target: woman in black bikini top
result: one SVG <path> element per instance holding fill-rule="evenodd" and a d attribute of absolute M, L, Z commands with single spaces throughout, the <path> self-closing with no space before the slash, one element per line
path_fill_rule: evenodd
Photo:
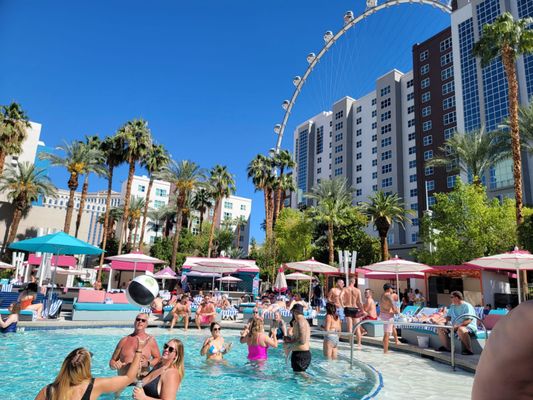
<path fill-rule="evenodd" d="M 161 358 L 159 362 L 155 367 L 143 380 L 143 388 L 135 387 L 133 394 L 133 398 L 137 400 L 154 399 L 175 399 L 184 375 L 184 350 L 183 343 L 177 339 L 172 339 L 164 345 Z"/>

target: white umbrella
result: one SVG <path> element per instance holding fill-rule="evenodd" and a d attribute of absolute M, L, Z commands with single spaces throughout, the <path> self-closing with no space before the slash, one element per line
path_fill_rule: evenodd
<path fill-rule="evenodd" d="M 165 263 L 167 262 L 153 257 L 151 257 L 141 253 L 127 253 L 129 254 L 124 254 L 108 257 L 106 257 L 107 260 L 129 262 L 134 263 L 133 276 L 134 279 L 136 274 L 137 263 L 161 264 Z"/>
<path fill-rule="evenodd" d="M 278 274 L 274 283 L 273 288 L 276 291 L 281 293 L 282 292 L 286 291 L 288 287 L 287 284 L 285 275 L 282 268 L 278 269 Z"/>
<path fill-rule="evenodd" d="M 397 255 L 391 259 L 366 266 L 364 268 L 372 271 L 387 272 L 394 273 L 396 278 L 396 290 L 400 291 L 399 290 L 399 273 L 410 273 L 427 271 L 433 269 L 426 264 L 400 259 Z"/>
<path fill-rule="evenodd" d="M 228 290 L 229 292 L 229 288 L 230 282 L 239 282 L 243 280 L 236 277 L 231 276 L 227 276 L 225 277 L 217 278 L 217 281 L 223 282 L 227 282 L 228 284 Z"/>
<path fill-rule="evenodd" d="M 313 258 L 305 261 L 293 262 L 284 264 L 286 268 L 291 269 L 302 272 L 320 273 L 327 274 L 331 274 L 338 273 L 339 269 L 331 266 L 327 264 L 321 263 L 317 261 Z"/>
<path fill-rule="evenodd" d="M 15 269 L 16 267 L 10 264 L 3 262 L 0 261 L 0 269 Z"/>
<path fill-rule="evenodd" d="M 249 263 L 241 262 L 236 261 L 228 258 L 219 258 L 217 259 L 209 259 L 197 261 L 194 265 L 190 266 L 192 271 L 208 273 L 217 272 L 221 274 L 228 273 L 228 274 L 235 273 L 242 269 L 250 270 L 251 267 Z M 212 286 L 214 290 L 214 277 Z M 257 273 L 259 270 L 257 267 Z"/>
<path fill-rule="evenodd" d="M 285 276 L 286 279 L 289 280 L 295 280 L 297 283 L 297 292 L 298 290 L 298 282 L 301 281 L 311 281 L 313 278 L 311 276 L 301 273 L 293 273 Z"/>
<path fill-rule="evenodd" d="M 495 255 L 475 259 L 465 264 L 466 265 L 480 267 L 486 269 L 493 269 L 516 270 L 517 276 L 518 298 L 519 304 L 521 301 L 521 289 L 520 270 L 533 270 L 533 255 L 527 251 L 518 249 L 516 246 L 513 251 Z"/>

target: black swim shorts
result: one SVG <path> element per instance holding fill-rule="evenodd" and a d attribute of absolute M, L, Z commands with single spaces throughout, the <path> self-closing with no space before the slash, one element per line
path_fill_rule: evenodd
<path fill-rule="evenodd" d="M 304 372 L 309 366 L 311 362 L 311 351 L 293 351 L 291 357 L 291 365 L 294 372 Z"/>
<path fill-rule="evenodd" d="M 359 309 L 357 308 L 349 307 L 345 307 L 344 310 L 345 317 L 356 318 L 359 312 Z"/>

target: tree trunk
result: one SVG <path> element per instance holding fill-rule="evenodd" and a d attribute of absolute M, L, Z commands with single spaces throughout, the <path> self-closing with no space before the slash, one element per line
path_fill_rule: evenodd
<path fill-rule="evenodd" d="M 103 235 L 102 250 L 104 250 L 100 257 L 99 268 L 97 277 L 97 281 L 101 281 L 101 275 L 104 261 L 105 253 L 106 246 L 110 229 L 109 228 L 109 220 L 111 201 L 112 188 L 113 176 L 113 171 L 114 169 L 111 165 L 109 168 L 107 193 L 106 200 L 106 206 L 104 218 Z"/>
<path fill-rule="evenodd" d="M 177 253 L 179 244 L 179 240 L 182 227 L 182 223 L 183 215 L 182 211 L 183 209 L 183 204 L 185 203 L 184 198 L 182 201 L 182 196 L 179 195 L 177 200 L 176 217 L 176 226 L 175 233 L 173 239 L 173 246 L 171 260 L 171 268 L 176 271 L 176 265 Z"/>
<path fill-rule="evenodd" d="M 69 199 L 67 205 L 67 209 L 65 218 L 64 229 L 65 233 L 69 234 L 72 216 L 73 214 L 74 200 L 75 192 L 78 186 L 78 177 L 75 173 L 71 174 L 68 182 L 68 186 L 70 190 L 69 195 Z"/>
<path fill-rule="evenodd" d="M 241 223 L 240 219 L 237 224 L 236 231 L 236 248 L 239 249 L 240 237 Z"/>
<path fill-rule="evenodd" d="M 203 220 L 204 219 L 203 215 L 205 211 L 205 208 L 204 210 L 200 209 L 199 212 L 200 210 L 199 225 L 199 230 L 200 234 L 202 232 Z"/>
<path fill-rule="evenodd" d="M 274 217 L 274 205 L 275 207 L 274 200 L 274 194 L 275 196 L 274 190 L 270 188 L 269 191 L 269 223 L 270 223 L 268 227 L 269 229 L 269 236 L 272 240 L 273 239 L 273 235 Z"/>
<path fill-rule="evenodd" d="M 7 243 L 11 243 L 15 240 L 19 225 L 20 222 L 22 218 L 22 210 L 17 207 L 16 206 L 13 215 L 13 217 L 10 228 L 9 235 L 7 239 Z"/>
<path fill-rule="evenodd" d="M 384 236 L 380 235 L 381 251 L 382 260 L 380 261 L 385 261 L 389 259 L 389 253 L 388 248 L 387 235 Z"/>
<path fill-rule="evenodd" d="M 132 249 L 141 250 L 141 242 L 139 241 L 137 246 L 137 238 L 139 225 L 139 221 L 136 221 L 135 226 L 135 230 L 133 238 L 133 242 Z"/>
<path fill-rule="evenodd" d="M 211 258 L 212 248 L 214 235 L 215 223 L 215 219 L 220 206 L 221 201 L 220 199 L 216 199 L 215 201 L 215 205 L 212 223 L 210 229 L 209 239 L 208 250 L 208 258 Z"/>
<path fill-rule="evenodd" d="M 129 210 L 131 193 L 131 188 L 134 175 L 135 171 L 135 161 L 130 159 L 129 166 L 129 170 L 127 184 L 126 188 L 124 210 L 123 217 L 122 221 L 123 227 L 122 231 L 120 235 L 118 247 L 118 254 L 120 255 L 122 252 L 123 239 L 127 231 L 128 225 Z"/>
<path fill-rule="evenodd" d="M 147 214 L 149 207 L 150 197 L 150 193 L 153 186 L 154 180 L 155 179 L 151 176 L 149 183 L 145 200 L 145 205 L 144 207 L 142 219 L 141 234 L 139 241 L 139 246 L 143 245 L 145 229 L 146 225 Z"/>
<path fill-rule="evenodd" d="M 333 266 L 334 264 L 334 233 L 333 228 L 334 230 L 333 224 L 332 222 L 328 222 L 328 230 L 327 234 L 328 240 L 329 258 L 328 263 L 329 261 L 329 265 Z"/>
<path fill-rule="evenodd" d="M 270 238 L 269 233 L 270 232 L 269 225 L 269 208 L 270 204 L 269 197 L 269 191 L 267 187 L 266 187 L 264 188 L 263 189 L 264 198 L 265 216 L 265 233 L 266 239 L 265 237 L 265 242 L 268 242 L 269 238 Z"/>
<path fill-rule="evenodd" d="M 513 57 L 513 49 L 509 48 L 504 48 L 502 52 L 502 59 L 508 82 L 509 112 L 510 125 L 512 145 L 513 171 L 515 195 L 516 213 L 516 221 L 518 226 L 523 223 L 523 217 L 522 212 L 523 204 L 522 181 L 520 141 L 518 114 L 518 84 L 516 74 L 515 63 Z"/>
<path fill-rule="evenodd" d="M 75 236 L 77 239 L 78 235 L 80 226 L 87 195 L 88 191 L 89 179 L 89 174 L 88 172 L 85 176 L 84 181 L 82 188 L 82 192 L 80 202 L 75 228 Z"/>
<path fill-rule="evenodd" d="M 0 150 L 0 175 L 1 177 L 4 167 L 5 163 L 6 153 L 4 151 Z"/>
<path fill-rule="evenodd" d="M 133 251 L 132 241 L 133 239 L 133 232 L 135 227 L 135 223 L 130 219 L 130 223 L 128 223 L 128 229 L 129 233 L 127 241 L 127 248 L 129 252 Z"/>

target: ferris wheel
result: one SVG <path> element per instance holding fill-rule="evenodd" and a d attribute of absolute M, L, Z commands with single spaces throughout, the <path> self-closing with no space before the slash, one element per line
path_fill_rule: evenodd
<path fill-rule="evenodd" d="M 334 34 L 332 31 L 326 31 L 323 36 L 324 45 L 318 53 L 309 53 L 306 58 L 308 65 L 303 76 L 295 76 L 292 81 L 295 88 L 291 98 L 282 102 L 282 107 L 284 111 L 284 116 L 282 122 L 274 126 L 274 131 L 278 136 L 275 148 L 275 154 L 280 152 L 283 137 L 290 115 L 295 103 L 310 75 L 321 60 L 332 46 L 352 28 L 369 16 L 389 7 L 404 4 L 414 4 L 429 5 L 442 11 L 449 14 L 452 12 L 451 0 L 388 0 L 378 4 L 378 0 L 366 0 L 366 10 L 356 17 L 352 11 L 347 11 L 344 16 L 344 24 L 342 28 Z"/>

